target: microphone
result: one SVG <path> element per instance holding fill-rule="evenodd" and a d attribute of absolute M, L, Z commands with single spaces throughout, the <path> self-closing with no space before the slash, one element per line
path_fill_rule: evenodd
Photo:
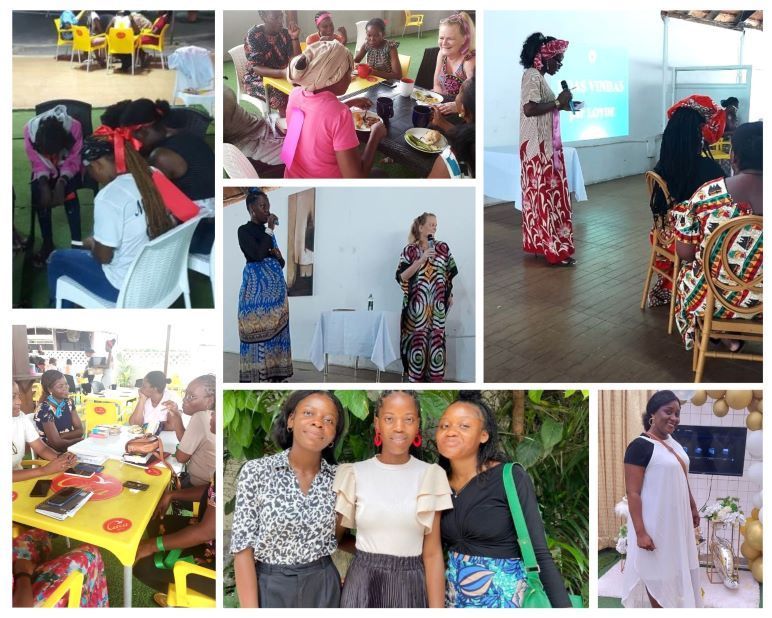
<path fill-rule="evenodd" d="M 433 236 L 434 235 L 430 234 L 428 236 L 429 247 L 433 249 L 435 245 L 435 241 Z"/>
<path fill-rule="evenodd" d="M 570 89 L 569 88 L 566 80 L 562 80 L 560 83 L 562 90 L 570 93 Z M 574 105 L 572 100 L 573 99 L 569 100 L 569 107 L 573 115 L 575 112 Z"/>

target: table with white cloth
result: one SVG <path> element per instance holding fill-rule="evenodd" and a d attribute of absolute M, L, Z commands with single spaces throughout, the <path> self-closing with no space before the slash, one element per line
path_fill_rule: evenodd
<path fill-rule="evenodd" d="M 328 370 L 328 358 L 329 354 L 355 356 L 357 365 L 359 356 L 367 358 L 377 366 L 376 382 L 380 380 L 380 371 L 384 371 L 388 365 L 400 358 L 399 349 L 400 325 L 400 313 L 392 311 L 358 311 L 338 310 L 323 312 L 317 322 L 311 344 L 310 359 L 317 370 L 324 370 L 325 377 Z"/>
<path fill-rule="evenodd" d="M 488 197 L 514 203 L 517 210 L 522 210 L 520 159 L 517 147 L 513 145 L 500 147 L 486 148 L 484 152 L 484 167 L 485 177 L 484 193 Z M 563 146 L 569 194 L 573 196 L 573 201 L 587 201 L 587 195 L 582 171 L 577 149 L 569 146 Z"/>

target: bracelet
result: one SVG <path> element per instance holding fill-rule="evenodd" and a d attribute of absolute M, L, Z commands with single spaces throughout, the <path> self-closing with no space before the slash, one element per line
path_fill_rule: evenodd
<path fill-rule="evenodd" d="M 274 232 L 272 228 L 266 227 L 265 232 L 270 236 L 274 236 Z"/>
<path fill-rule="evenodd" d="M 13 579 L 17 579 L 20 577 L 25 577 L 29 578 L 31 583 L 32 578 L 32 574 L 25 572 L 21 572 L 13 574 Z"/>
<path fill-rule="evenodd" d="M 163 537 L 160 535 L 156 537 L 156 546 L 160 552 L 166 551 L 163 543 Z"/>
<path fill-rule="evenodd" d="M 555 104 L 555 108 L 559 110 L 561 106 L 559 100 L 557 99 L 556 98 L 554 102 Z"/>

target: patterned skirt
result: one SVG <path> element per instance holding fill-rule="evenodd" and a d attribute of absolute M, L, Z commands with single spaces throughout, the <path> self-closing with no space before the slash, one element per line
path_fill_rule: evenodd
<path fill-rule="evenodd" d="M 448 556 L 448 564 L 446 572 L 446 607 L 462 608 L 467 607 L 506 608 L 520 608 L 527 585 L 524 563 L 519 559 L 504 559 L 465 555 L 451 550 Z"/>
<path fill-rule="evenodd" d="M 358 550 L 347 572 L 341 596 L 341 608 L 428 608 L 423 560 L 421 556 L 404 557 L 364 552 Z"/>
<path fill-rule="evenodd" d="M 546 154 L 542 143 L 537 155 L 528 160 L 524 160 L 526 143 L 520 148 L 521 164 L 522 213 L 523 248 L 525 252 L 544 255 L 549 263 L 554 264 L 566 260 L 574 253 L 571 206 L 562 149 L 557 155 L 562 168 L 558 169 L 553 165 L 553 159 Z"/>
<path fill-rule="evenodd" d="M 249 383 L 260 382 L 277 382 L 288 378 L 293 375 L 289 327 L 289 311 L 286 285 L 279 262 L 272 258 L 267 258 L 259 262 L 247 263 L 244 268 L 239 300 L 240 370 L 240 381 Z"/>

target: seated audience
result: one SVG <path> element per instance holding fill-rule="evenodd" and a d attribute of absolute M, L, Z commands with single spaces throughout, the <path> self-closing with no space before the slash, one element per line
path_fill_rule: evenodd
<path fill-rule="evenodd" d="M 39 436 L 43 443 L 55 450 L 61 452 L 66 452 L 69 446 L 81 441 L 84 436 L 84 428 L 81 420 L 76 411 L 74 402 L 69 396 L 69 386 L 63 374 L 55 370 L 49 370 L 42 374 L 40 381 L 42 388 L 42 395 L 33 418 Z"/>

